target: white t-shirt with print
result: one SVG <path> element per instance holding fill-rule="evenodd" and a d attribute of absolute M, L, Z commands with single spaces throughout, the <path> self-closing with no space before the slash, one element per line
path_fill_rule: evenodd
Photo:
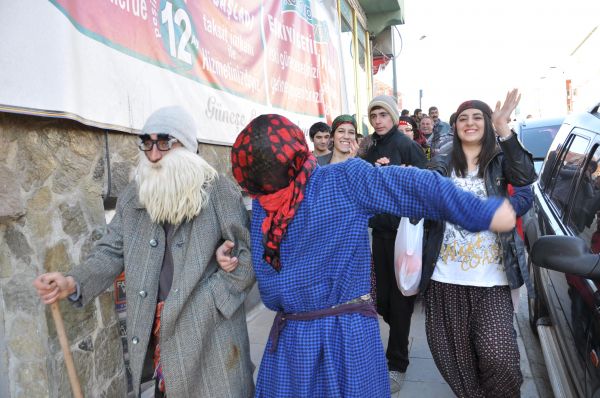
<path fill-rule="evenodd" d="M 431 279 L 440 282 L 472 286 L 488 287 L 508 284 L 502 260 L 500 243 L 496 234 L 489 231 L 485 231 L 474 233 L 466 230 L 459 226 L 450 223 L 446 223 L 441 250 Z M 477 177 L 477 171 L 468 174 L 466 178 L 459 178 L 453 172 L 451 178 L 456 186 L 472 193 L 481 198 L 487 197 L 483 179 Z"/>

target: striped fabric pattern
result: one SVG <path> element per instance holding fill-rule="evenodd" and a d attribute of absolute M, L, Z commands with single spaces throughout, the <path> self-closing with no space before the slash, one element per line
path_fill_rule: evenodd
<path fill-rule="evenodd" d="M 263 260 L 263 251 L 261 225 L 266 213 L 254 199 L 251 231 L 252 257 L 262 299 L 266 306 L 274 311 L 306 312 L 338 305 L 370 292 L 371 261 L 368 234 L 368 217 L 380 212 L 412 217 L 443 218 L 472 230 L 486 229 L 500 200 L 481 201 L 470 194 L 459 190 L 448 180 L 430 171 L 392 166 L 376 168 L 359 159 L 351 159 L 345 162 L 316 168 L 307 185 L 304 198 L 281 244 L 282 271 L 278 272 Z M 277 351 L 270 352 L 270 342 L 266 346 L 257 381 L 256 397 L 388 397 L 390 393 L 386 362 L 377 320 L 356 314 L 349 314 L 310 321 L 289 321 L 279 337 Z"/>

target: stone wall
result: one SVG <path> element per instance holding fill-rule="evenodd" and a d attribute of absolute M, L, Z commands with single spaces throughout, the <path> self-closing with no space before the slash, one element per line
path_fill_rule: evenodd
<path fill-rule="evenodd" d="M 66 271 L 82 261 L 103 233 L 105 226 L 102 195 L 108 193 L 110 180 L 110 195 L 116 197 L 126 184 L 138 153 L 135 136 L 87 127 L 74 121 L 0 113 L 0 397 L 71 397 L 62 355 L 49 309 L 40 302 L 32 286 L 35 276 L 46 271 Z M 86 397 L 121 397 L 125 395 L 126 381 L 112 291 L 107 291 L 83 309 L 75 309 L 66 302 L 60 305 L 79 377 Z M 201 145 L 200 153 L 220 171 L 229 170 L 229 147 Z M 106 158 L 106 145 L 110 156 Z"/>

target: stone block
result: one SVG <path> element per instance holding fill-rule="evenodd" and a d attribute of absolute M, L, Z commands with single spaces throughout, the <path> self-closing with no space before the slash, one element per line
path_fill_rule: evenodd
<path fill-rule="evenodd" d="M 84 397 L 97 397 L 96 391 L 98 387 L 94 382 L 94 374 L 93 353 L 74 349 L 72 352 L 73 360 L 82 391 Z M 58 389 L 57 397 L 73 397 L 62 352 L 57 357 L 52 365 L 52 375 L 57 385 Z"/>
<path fill-rule="evenodd" d="M 6 244 L 10 248 L 12 255 L 18 259 L 23 261 L 27 263 L 30 261 L 30 256 L 34 253 L 27 240 L 27 239 L 23 233 L 17 229 L 16 229 L 14 224 L 9 224 L 6 229 L 4 235 Z"/>
<path fill-rule="evenodd" d="M 45 349 L 42 345 L 37 328 L 37 323 L 35 319 L 31 317 L 22 315 L 13 318 L 8 329 L 8 339 L 7 343 L 12 355 L 22 361 L 29 362 L 33 362 L 41 359 L 45 357 Z"/>
<path fill-rule="evenodd" d="M 75 191 L 81 182 L 86 180 L 86 177 L 92 168 L 93 163 L 72 154 L 66 154 L 64 158 L 61 161 L 60 167 L 58 167 L 52 176 L 52 191 L 56 193 L 63 194 L 69 193 Z"/>
<path fill-rule="evenodd" d="M 80 263 L 84 262 L 90 254 L 97 241 L 102 237 L 104 232 L 104 228 L 98 227 L 100 228 L 96 228 L 88 235 L 81 248 L 79 260 L 79 264 Z"/>
<path fill-rule="evenodd" d="M 19 217 L 24 214 L 23 201 L 22 199 L 20 185 L 16 175 L 8 168 L 0 164 L 0 221 L 14 219 Z"/>
<path fill-rule="evenodd" d="M 27 276 L 21 273 L 13 275 L 11 278 L 0 284 L 2 294 L 4 302 L 4 307 L 7 314 L 15 314 L 19 311 L 29 314 L 35 314 L 39 306 L 39 297 L 32 285 L 33 280 L 33 276 Z"/>
<path fill-rule="evenodd" d="M 64 131 L 59 139 L 64 143 L 66 137 L 67 145 L 66 149 L 84 159 L 90 162 L 95 161 L 99 153 L 103 153 L 104 143 L 104 139 L 103 134 L 89 132 L 73 131 L 69 131 L 65 138 Z"/>
<path fill-rule="evenodd" d="M 89 224 L 93 226 L 101 226 L 105 225 L 103 201 L 102 196 L 102 184 L 90 180 L 85 182 L 80 189 L 81 202 Z"/>
<path fill-rule="evenodd" d="M 125 376 L 124 372 L 121 370 L 119 374 L 115 375 L 111 381 L 108 384 L 104 390 L 99 393 L 99 398 L 106 398 L 123 397 L 127 396 L 127 388 Z"/>
<path fill-rule="evenodd" d="M 18 136 L 17 163 L 22 166 L 23 189 L 28 192 L 33 187 L 43 186 L 47 180 L 58 166 L 58 163 L 55 154 L 57 148 L 51 148 L 47 146 L 45 137 L 41 134 L 22 134 Z"/>
<path fill-rule="evenodd" d="M 5 278 L 9 278 L 13 274 L 14 270 L 11 259 L 8 246 L 4 242 L 3 233 L 4 232 L 0 231 L 0 279 Z"/>
<path fill-rule="evenodd" d="M 109 134 L 109 150 L 111 157 L 111 161 L 116 160 L 122 160 L 130 162 L 133 165 L 137 164 L 137 159 L 140 153 L 138 146 L 137 148 L 138 136 L 133 134 L 132 134 L 119 133 Z"/>
<path fill-rule="evenodd" d="M 115 307 L 114 298 L 114 292 L 111 288 L 111 291 L 103 292 L 98 298 L 98 303 L 100 319 L 100 325 L 107 327 L 116 324 L 117 318 Z"/>
<path fill-rule="evenodd" d="M 132 172 L 132 164 L 129 162 L 122 161 L 118 162 L 111 163 L 111 196 L 118 197 L 121 193 L 127 186 L 130 180 L 130 176 Z"/>
<path fill-rule="evenodd" d="M 81 207 L 79 203 L 71 204 L 63 203 L 58 206 L 61 214 L 61 220 L 63 231 L 71 237 L 73 242 L 77 242 L 81 237 L 88 232 L 88 227 Z"/>
<path fill-rule="evenodd" d="M 20 362 L 15 368 L 11 369 L 11 373 L 14 372 L 12 379 L 15 380 L 15 398 L 48 397 L 49 395 L 48 377 L 45 366 L 45 363 L 37 362 Z"/>
<path fill-rule="evenodd" d="M 37 190 L 32 196 L 27 203 L 28 210 L 37 211 L 46 211 L 49 207 L 52 201 L 52 193 L 48 187 L 44 186 Z"/>
<path fill-rule="evenodd" d="M 73 267 L 73 263 L 71 258 L 69 252 L 68 244 L 66 240 L 61 240 L 53 246 L 49 247 L 46 252 L 43 265 L 45 270 L 48 272 L 66 272 Z"/>
<path fill-rule="evenodd" d="M 36 239 L 44 239 L 52 235 L 53 229 L 53 218 L 54 214 L 47 211 L 28 211 L 26 219 L 26 225 L 32 237 Z"/>
<path fill-rule="evenodd" d="M 62 300 L 59 305 L 65 326 L 67 336 L 69 341 L 76 346 L 85 336 L 90 335 L 97 329 L 98 325 L 96 317 L 94 305 L 87 305 L 81 308 L 76 308 L 65 300 Z M 55 327 L 49 306 L 46 310 L 46 316 L 50 348 L 50 352 L 60 352 L 60 347 Z"/>
<path fill-rule="evenodd" d="M 117 327 L 114 324 L 112 327 L 101 329 L 98 333 L 94 342 L 95 350 L 95 359 L 96 379 L 100 385 L 104 385 L 107 381 L 112 379 L 120 370 L 124 368 L 123 351 L 121 341 Z"/>
<path fill-rule="evenodd" d="M 199 144 L 199 153 L 207 162 L 221 173 L 231 175 L 231 165 L 230 160 L 231 148 L 227 146 L 223 146 L 207 144 Z"/>
<path fill-rule="evenodd" d="M 104 158 L 100 157 L 97 161 L 92 173 L 92 178 L 95 182 L 102 183 L 104 178 L 105 165 L 104 164 Z"/>

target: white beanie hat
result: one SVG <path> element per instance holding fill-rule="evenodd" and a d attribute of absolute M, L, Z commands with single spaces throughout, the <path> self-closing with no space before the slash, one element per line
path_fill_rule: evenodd
<path fill-rule="evenodd" d="M 196 136 L 197 132 L 193 118 L 181 106 L 170 106 L 161 108 L 152 113 L 146 122 L 142 130 L 142 134 L 167 134 L 175 138 L 186 148 L 196 154 L 198 148 L 198 144 Z"/>

